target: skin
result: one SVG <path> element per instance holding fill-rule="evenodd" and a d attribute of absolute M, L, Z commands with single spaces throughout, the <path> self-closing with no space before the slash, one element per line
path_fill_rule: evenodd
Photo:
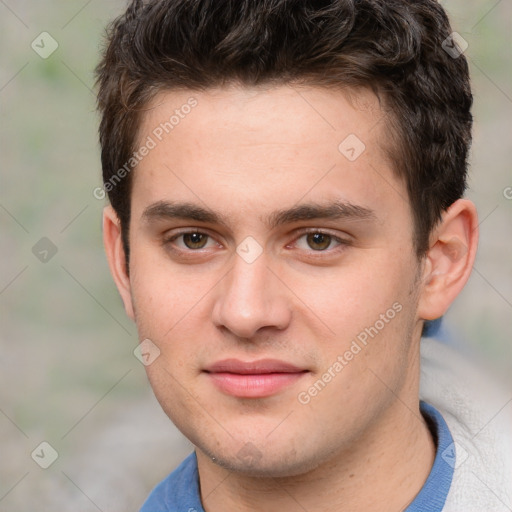
<path fill-rule="evenodd" d="M 204 91 L 172 91 L 159 94 L 151 104 L 138 133 L 141 143 L 192 96 L 198 104 L 138 165 L 133 176 L 129 276 L 126 271 L 117 216 L 110 206 L 104 211 L 104 238 L 110 267 L 129 316 L 135 320 L 141 341 L 148 338 L 160 349 L 160 356 L 146 368 L 152 388 L 167 415 L 197 448 L 202 501 L 206 511 L 277 511 L 402 510 L 412 501 L 428 477 L 435 455 L 434 441 L 419 410 L 419 343 L 423 321 L 443 315 L 469 277 L 477 245 L 477 217 L 474 205 L 468 200 L 455 201 L 431 235 L 429 253 L 419 261 L 413 248 L 413 222 L 405 184 L 397 178 L 385 156 L 387 122 L 374 95 L 367 91 L 329 91 L 315 87 L 248 88 L 232 86 Z M 286 361 L 307 370 L 298 380 L 273 395 L 262 398 L 238 398 L 219 391 L 204 368 L 230 356 L 247 362 L 269 357 Z M 272 212 L 308 203 L 324 204 L 340 200 L 372 211 L 364 218 L 293 220 L 271 228 L 265 221 Z M 397 302 L 402 308 L 306 405 L 298 400 L 299 393 L 306 391 L 347 351 L 358 334 L 374 324 Z M 154 205 L 163 202 L 188 202 L 217 213 L 225 221 L 220 223 L 156 215 Z M 337 148 L 349 134 L 354 134 L 367 146 L 358 158 L 351 162 Z M 250 264 L 235 250 L 251 235 L 263 252 Z M 198 250 L 187 237 L 170 238 L 187 230 L 207 234 Z M 327 233 L 334 238 L 308 238 L 305 229 Z"/>

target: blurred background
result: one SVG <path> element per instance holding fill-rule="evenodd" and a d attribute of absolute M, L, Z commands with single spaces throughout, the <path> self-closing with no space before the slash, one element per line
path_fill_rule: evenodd
<path fill-rule="evenodd" d="M 1 255 L 0 282 L 0 511 L 57 510 L 118 512 L 138 509 L 154 485 L 173 469 L 192 448 L 159 408 L 147 382 L 143 366 L 132 354 L 138 342 L 135 328 L 126 316 L 108 270 L 101 240 L 101 212 L 105 203 L 92 195 L 101 180 L 93 75 L 106 23 L 122 12 L 124 1 L 76 0 L 65 1 L 0 0 L 0 233 Z M 453 28 L 470 44 L 465 53 L 469 60 L 473 78 L 475 123 L 468 197 L 476 203 L 480 217 L 480 248 L 471 279 L 443 321 L 439 335 L 505 379 L 512 373 L 512 26 L 512 2 L 449 0 L 442 3 L 451 15 Z"/>

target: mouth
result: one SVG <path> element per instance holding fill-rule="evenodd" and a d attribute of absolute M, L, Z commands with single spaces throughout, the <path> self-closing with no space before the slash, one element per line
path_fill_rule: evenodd
<path fill-rule="evenodd" d="M 235 359 L 227 359 L 214 363 L 203 371 L 216 387 L 223 393 L 240 398 L 262 398 L 271 396 L 294 384 L 304 376 L 309 371 L 286 362 L 273 359 L 267 359 L 245 362 Z"/>

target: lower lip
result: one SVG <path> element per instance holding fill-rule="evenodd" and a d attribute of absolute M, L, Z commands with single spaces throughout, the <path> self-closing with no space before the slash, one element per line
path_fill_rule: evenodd
<path fill-rule="evenodd" d="M 298 381 L 306 372 L 299 372 L 295 373 L 278 373 L 256 374 L 213 373 L 207 373 L 217 387 L 223 392 L 230 395 L 241 398 L 261 398 L 270 396 L 291 385 Z"/>

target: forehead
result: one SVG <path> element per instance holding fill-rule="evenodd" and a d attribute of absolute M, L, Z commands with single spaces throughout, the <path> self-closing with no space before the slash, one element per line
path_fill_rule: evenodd
<path fill-rule="evenodd" d="M 163 92 L 157 95 L 148 107 L 139 131 L 138 146 L 152 146 L 134 171 L 133 191 L 141 206 L 164 199 L 177 197 L 206 204 L 211 209 L 222 208 L 226 211 L 255 208 L 275 210 L 277 206 L 292 205 L 306 198 L 311 200 L 340 199 L 372 209 L 406 197 L 405 187 L 396 178 L 385 155 L 387 121 L 375 95 L 367 90 L 328 90 L 323 88 L 282 86 L 268 88 L 229 87 L 200 91 L 183 90 Z"/>
<path fill-rule="evenodd" d="M 143 117 L 139 135 L 153 133 L 158 139 L 167 135 L 177 138 L 182 131 L 185 136 L 192 135 L 201 140 L 229 137 L 228 141 L 237 140 L 253 144 L 289 142 L 306 143 L 328 139 L 337 146 L 339 139 L 348 128 L 352 128 L 360 138 L 369 143 L 377 142 L 386 134 L 384 130 L 374 139 L 371 133 L 384 118 L 385 114 L 377 97 L 368 89 L 330 89 L 308 86 L 294 86 L 290 85 L 247 87 L 230 84 L 224 87 L 202 91 L 182 90 L 162 91 L 150 102 Z"/>

